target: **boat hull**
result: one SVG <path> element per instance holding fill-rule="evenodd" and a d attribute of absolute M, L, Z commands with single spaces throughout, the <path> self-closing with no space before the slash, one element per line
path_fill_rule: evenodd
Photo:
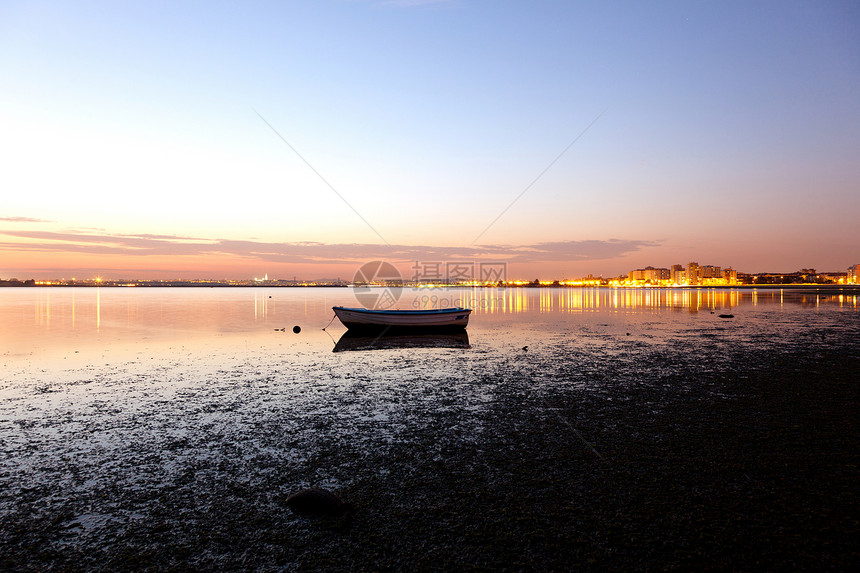
<path fill-rule="evenodd" d="M 464 330 L 467 326 L 471 309 L 459 308 L 424 310 L 373 310 L 361 308 L 336 307 L 332 307 L 336 315 L 345 326 L 352 331 L 383 332 L 391 333 L 400 332 L 452 332 Z"/>

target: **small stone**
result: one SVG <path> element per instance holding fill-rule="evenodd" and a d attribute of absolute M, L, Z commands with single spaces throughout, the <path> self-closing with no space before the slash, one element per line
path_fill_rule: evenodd
<path fill-rule="evenodd" d="M 343 501 L 335 494 L 327 490 L 316 487 L 312 488 L 304 489 L 289 496 L 286 500 L 286 505 L 296 514 L 307 516 L 340 516 L 353 510 L 353 505 Z"/>

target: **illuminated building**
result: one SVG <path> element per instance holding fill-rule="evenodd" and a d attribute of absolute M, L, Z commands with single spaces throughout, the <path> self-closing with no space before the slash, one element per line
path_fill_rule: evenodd
<path fill-rule="evenodd" d="M 633 270 L 628 273 L 628 279 L 631 281 L 649 281 L 652 283 L 657 283 L 670 279 L 670 273 L 669 269 L 663 268 L 656 268 L 649 266 L 643 269 L 637 269 Z"/>
<path fill-rule="evenodd" d="M 858 275 L 860 275 L 860 264 L 856 264 L 848 267 L 847 277 L 847 284 L 860 284 L 858 281 Z"/>
<path fill-rule="evenodd" d="M 700 267 L 697 262 L 690 262 L 687 266 L 686 278 L 688 285 L 695 285 L 699 284 L 700 280 Z"/>
<path fill-rule="evenodd" d="M 738 283 L 738 274 L 736 270 L 731 268 L 726 268 L 723 272 L 723 278 L 727 284 L 733 285 Z"/>
<path fill-rule="evenodd" d="M 709 265 L 705 265 L 700 267 L 700 277 L 703 279 L 707 279 L 722 278 L 722 272 L 721 268 Z"/>

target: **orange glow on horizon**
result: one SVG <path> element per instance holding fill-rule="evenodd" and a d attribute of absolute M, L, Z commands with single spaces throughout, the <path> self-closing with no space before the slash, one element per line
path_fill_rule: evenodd
<path fill-rule="evenodd" d="M 68 253 L 7 251 L 3 257 L 0 269 L 0 278 L 6 279 L 14 277 L 23 280 L 32 278 L 43 281 L 75 277 L 88 277 L 94 279 L 97 275 L 106 280 L 125 279 L 243 279 L 266 275 L 273 278 L 284 279 L 343 278 L 349 281 L 360 264 L 349 262 L 337 264 L 289 263 L 279 263 L 224 254 L 198 255 L 153 255 Z"/>

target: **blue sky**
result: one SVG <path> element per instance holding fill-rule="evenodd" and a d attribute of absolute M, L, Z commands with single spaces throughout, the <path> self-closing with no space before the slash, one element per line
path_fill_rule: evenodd
<path fill-rule="evenodd" d="M 254 268 L 273 276 L 348 274 L 366 245 L 368 255 L 385 256 L 379 244 L 445 257 L 510 256 L 526 276 L 569 277 L 587 273 L 614 275 L 647 264 L 666 266 L 691 260 L 747 270 L 842 269 L 858 261 L 860 191 L 860 5 L 853 2 L 533 2 L 324 0 L 311 2 L 0 2 L 0 187 L 4 192 L 0 210 L 0 276 L 117 271 L 247 276 Z M 238 243 L 291 254 L 288 263 L 228 246 Z M 158 259 L 128 239 L 160 240 Z M 319 255 L 320 245 L 344 245 L 344 257 Z M 552 256 L 522 257 L 536 245 L 552 245 Z M 576 142 L 514 203 L 532 181 L 577 137 Z M 282 136 L 331 186 L 326 185 L 281 139 Z M 202 242 L 210 246 L 193 263 L 187 258 Z M 477 235 L 509 207 L 476 242 Z"/>

